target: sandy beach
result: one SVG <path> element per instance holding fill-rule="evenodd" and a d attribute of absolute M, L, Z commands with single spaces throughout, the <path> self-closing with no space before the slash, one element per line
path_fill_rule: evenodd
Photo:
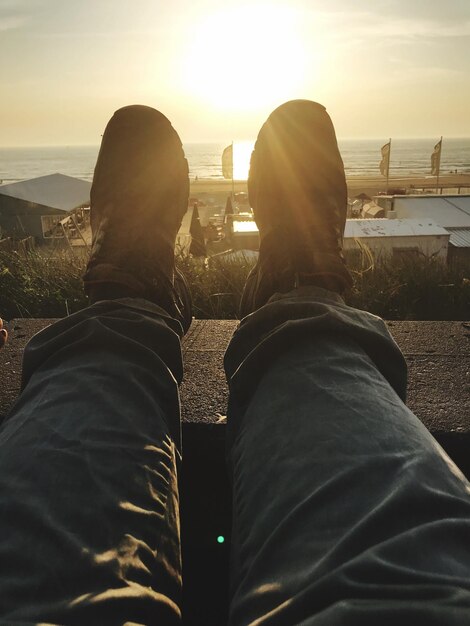
<path fill-rule="evenodd" d="M 365 193 L 371 197 L 381 192 L 386 191 L 386 178 L 377 176 L 379 177 L 351 177 L 347 179 L 348 191 L 349 198 L 353 198 L 360 193 Z M 413 189 L 426 189 L 434 193 L 436 186 L 436 177 L 426 176 L 428 177 L 413 177 L 389 178 L 388 190 L 394 190 L 403 189 L 410 193 Z M 449 174 L 440 176 L 439 181 L 439 187 L 443 187 L 443 193 L 458 193 L 458 188 L 461 187 L 461 193 L 470 193 L 470 174 Z"/>
<path fill-rule="evenodd" d="M 232 182 L 228 180 L 221 180 L 215 181 L 201 179 L 191 182 L 191 196 L 196 198 L 201 197 L 225 198 L 232 191 Z M 353 198 L 362 192 L 371 197 L 386 190 L 386 181 L 384 177 L 357 177 L 349 177 L 347 181 L 349 198 Z M 389 190 L 405 189 L 407 190 L 427 188 L 432 192 L 436 185 L 436 177 L 407 177 L 397 178 L 389 178 Z M 470 193 L 470 174 L 450 174 L 441 176 L 439 180 L 439 186 L 444 188 L 442 193 L 458 193 L 458 188 L 461 187 L 461 193 Z M 247 187 L 246 181 L 235 181 L 234 186 L 235 192 L 246 191 Z"/>

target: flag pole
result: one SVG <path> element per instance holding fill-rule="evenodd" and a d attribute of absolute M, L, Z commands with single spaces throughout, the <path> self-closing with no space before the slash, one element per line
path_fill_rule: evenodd
<path fill-rule="evenodd" d="M 442 142 L 443 136 L 441 136 L 440 141 L 439 159 L 438 164 L 436 182 L 436 195 L 439 191 L 439 182 L 440 168 L 440 164 L 442 148 Z"/>
<path fill-rule="evenodd" d="M 387 167 L 386 186 L 386 191 L 388 195 L 389 179 L 390 159 L 391 155 L 391 138 L 389 138 L 389 150 Z"/>
<path fill-rule="evenodd" d="M 234 158 L 234 143 L 232 139 L 232 181 L 232 203 L 234 200 Z"/>

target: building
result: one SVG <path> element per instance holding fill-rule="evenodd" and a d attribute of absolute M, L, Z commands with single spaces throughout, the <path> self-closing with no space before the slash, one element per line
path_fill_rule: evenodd
<path fill-rule="evenodd" d="M 258 229 L 253 217 L 253 213 L 241 213 L 233 215 L 227 215 L 225 227 L 226 233 L 226 240 L 230 248 L 236 250 L 259 250 L 259 236 Z"/>
<path fill-rule="evenodd" d="M 395 219 L 380 218 L 376 219 L 363 219 L 347 220 L 344 238 L 344 248 L 346 256 L 353 256 L 357 250 L 358 254 L 364 244 L 373 255 L 375 259 L 388 259 L 397 260 L 423 256 L 437 258 L 445 262 L 447 258 L 449 238 L 449 232 L 429 219 Z"/>
<path fill-rule="evenodd" d="M 83 224 L 89 213 L 79 209 L 89 207 L 90 201 L 91 182 L 56 173 L 49 175 L 5 185 L 0 185 L 0 228 L 4 236 L 15 237 L 21 239 L 28 237 L 34 237 L 36 243 L 43 243 L 48 240 L 67 237 L 69 229 L 71 238 L 79 236 L 78 229 L 78 224 Z"/>
<path fill-rule="evenodd" d="M 347 256 L 352 257 L 360 253 L 364 245 L 371 252 L 375 259 L 391 259 L 395 260 L 423 256 L 437 258 L 445 262 L 447 258 L 449 238 L 449 232 L 431 220 L 391 219 L 347 219 L 344 238 L 344 249 Z M 228 239 L 229 247 L 233 250 L 259 250 L 259 237 L 258 230 L 251 215 L 230 216 L 228 224 Z"/>
<path fill-rule="evenodd" d="M 384 209 L 386 217 L 391 212 L 399 219 L 422 219 L 429 220 L 448 231 L 449 235 L 449 246 L 448 257 L 450 262 L 461 262 L 466 263 L 470 262 L 470 195 L 392 195 L 375 197 L 375 202 Z"/>

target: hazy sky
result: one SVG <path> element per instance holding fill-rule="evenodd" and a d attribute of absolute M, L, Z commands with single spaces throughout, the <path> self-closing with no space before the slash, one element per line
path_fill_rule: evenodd
<path fill-rule="evenodd" d="M 167 114 L 185 142 L 252 139 L 271 109 L 286 100 L 298 97 L 314 99 L 326 105 L 334 120 L 339 137 L 407 137 L 470 136 L 470 0 L 300 0 L 236 2 L 229 0 L 0 0 L 0 145 L 97 144 L 108 118 L 117 107 L 132 103 L 150 104 Z"/>

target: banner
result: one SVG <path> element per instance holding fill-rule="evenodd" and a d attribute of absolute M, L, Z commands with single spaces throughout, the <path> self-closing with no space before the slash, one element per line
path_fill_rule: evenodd
<path fill-rule="evenodd" d="M 441 156 L 442 144 L 442 136 L 440 140 L 435 146 L 433 152 L 431 155 L 431 174 L 435 176 L 439 176 Z"/>
<path fill-rule="evenodd" d="M 226 179 L 233 179 L 233 143 L 224 149 L 222 156 L 222 167 L 223 177 Z"/>
<path fill-rule="evenodd" d="M 381 148 L 382 159 L 379 166 L 381 175 L 388 176 L 390 161 L 391 141 L 390 141 Z"/>

